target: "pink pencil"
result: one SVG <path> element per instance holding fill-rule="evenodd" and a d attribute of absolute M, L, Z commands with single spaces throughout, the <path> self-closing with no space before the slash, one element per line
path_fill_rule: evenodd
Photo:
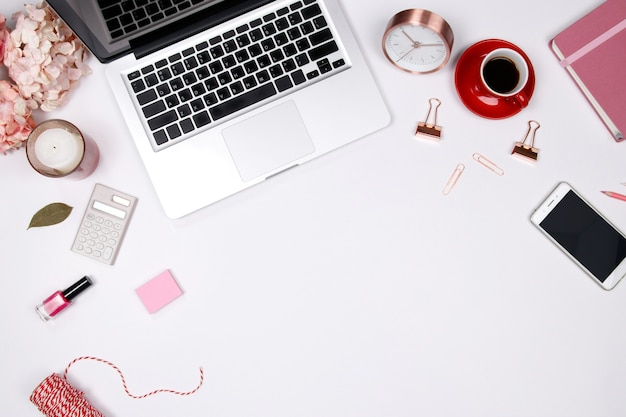
<path fill-rule="evenodd" d="M 603 193 L 608 196 L 619 200 L 626 201 L 626 195 L 625 195 L 610 191 L 600 191 Z"/>

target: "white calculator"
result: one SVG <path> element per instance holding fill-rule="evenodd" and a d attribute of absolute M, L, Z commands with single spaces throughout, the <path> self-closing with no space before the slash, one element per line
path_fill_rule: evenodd
<path fill-rule="evenodd" d="M 137 199 L 132 196 L 97 183 L 94 188 L 87 207 L 72 246 L 72 251 L 111 265 L 113 264 L 125 233 Z"/>

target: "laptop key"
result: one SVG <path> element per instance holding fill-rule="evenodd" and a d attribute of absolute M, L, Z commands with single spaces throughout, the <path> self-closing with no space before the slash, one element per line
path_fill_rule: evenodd
<path fill-rule="evenodd" d="M 191 120 L 192 119 L 186 118 L 188 119 L 184 119 L 180 122 L 180 126 L 183 132 L 184 133 L 188 133 L 194 130 L 194 126 Z"/>
<path fill-rule="evenodd" d="M 139 71 L 133 71 L 127 75 L 128 79 L 132 81 L 133 80 L 137 79 L 141 75 Z"/>
<path fill-rule="evenodd" d="M 292 25 L 296 25 L 302 22 L 303 22 L 303 20 L 300 14 L 301 13 L 296 12 L 291 14 L 288 17 L 289 20 Z"/>
<path fill-rule="evenodd" d="M 164 102 L 160 100 L 158 101 L 153 103 L 142 108 L 143 113 L 146 118 L 149 118 L 158 114 L 166 110 L 166 106 Z M 156 130 L 158 128 L 163 126 L 157 126 L 154 128 L 152 128 L 152 130 Z"/>
<path fill-rule="evenodd" d="M 181 132 L 178 126 L 179 125 L 174 124 L 169 126 L 166 129 L 167 132 L 169 137 L 172 139 L 174 139 L 180 136 L 181 136 Z"/>
<path fill-rule="evenodd" d="M 151 130 L 157 130 L 163 127 L 176 121 L 178 118 L 177 114 L 175 110 L 171 110 L 167 112 L 148 120 L 148 124 Z"/>
<path fill-rule="evenodd" d="M 333 38 L 332 33 L 330 29 L 326 28 L 309 36 L 309 41 L 310 39 L 311 44 L 315 46 L 329 40 Z"/>
<path fill-rule="evenodd" d="M 277 93 L 275 88 L 271 83 L 267 83 L 236 97 L 217 105 L 209 110 L 213 120 L 218 120 L 231 114 L 257 103 L 270 97 Z"/>
<path fill-rule="evenodd" d="M 169 79 L 173 76 L 168 68 L 163 68 L 159 70 L 158 69 L 157 74 L 158 76 L 161 81 L 164 81 Z"/>
<path fill-rule="evenodd" d="M 251 75 L 243 79 L 243 84 L 246 89 L 250 89 L 255 87 L 257 84 L 257 82 L 255 78 Z"/>
<path fill-rule="evenodd" d="M 315 4 L 313 4 L 301 10 L 302 16 L 307 20 L 308 20 L 322 13 L 321 9 L 320 9 L 319 5 Z"/>
<path fill-rule="evenodd" d="M 162 145 L 168 142 L 168 138 L 166 134 L 163 130 L 159 130 L 155 132 L 154 131 L 153 136 L 157 145 Z"/>
<path fill-rule="evenodd" d="M 140 105 L 142 106 L 153 101 L 157 99 L 157 94 L 154 89 L 150 89 L 150 90 L 145 91 L 137 95 L 137 99 Z"/>
<path fill-rule="evenodd" d="M 183 64 L 179 62 L 177 62 L 171 67 L 173 75 L 179 75 L 185 72 L 185 70 Z"/>
<path fill-rule="evenodd" d="M 184 87 L 184 84 L 181 78 L 176 78 L 170 81 L 170 85 L 173 91 L 174 91 L 178 90 Z"/>
<path fill-rule="evenodd" d="M 204 96 L 204 100 L 207 106 L 211 106 L 212 105 L 217 104 L 218 100 L 217 95 L 216 97 L 215 93 L 212 92 Z"/>
<path fill-rule="evenodd" d="M 301 53 L 303 54 L 300 54 L 295 57 L 295 61 L 298 66 L 302 66 L 308 64 L 310 61 L 305 53 Z"/>
<path fill-rule="evenodd" d="M 154 66 L 152 65 L 147 65 L 141 69 L 141 73 L 143 74 L 147 74 L 153 71 L 154 70 Z"/>
<path fill-rule="evenodd" d="M 233 40 L 231 39 L 229 40 L 223 44 L 223 48 L 226 53 L 230 53 L 236 50 L 237 48 L 237 43 Z"/>
<path fill-rule="evenodd" d="M 183 118 L 190 115 L 192 112 L 191 108 L 186 104 L 180 105 L 177 109 L 178 112 L 180 117 Z"/>
<path fill-rule="evenodd" d="M 180 102 L 175 94 L 171 94 L 164 99 L 166 104 L 167 108 L 172 108 L 180 104 Z"/>
<path fill-rule="evenodd" d="M 241 93 L 244 91 L 244 87 L 242 83 L 240 81 L 236 81 L 230 85 L 230 88 L 233 95 L 236 95 Z"/>
<path fill-rule="evenodd" d="M 294 84 L 298 85 L 306 81 L 306 78 L 302 70 L 297 70 L 291 74 Z"/>
<path fill-rule="evenodd" d="M 142 91 L 146 88 L 145 84 L 143 81 L 143 79 L 137 79 L 131 83 L 131 86 L 134 92 L 137 93 L 141 92 Z"/>
<path fill-rule="evenodd" d="M 158 77 L 153 73 L 149 74 L 145 77 L 146 86 L 147 85 L 150 87 L 155 85 L 159 83 Z"/>
<path fill-rule="evenodd" d="M 204 109 L 205 106 L 203 100 L 202 101 L 201 97 L 190 102 L 191 108 L 191 110 L 195 113 L 199 112 L 200 110 Z"/>
<path fill-rule="evenodd" d="M 339 49 L 335 41 L 330 41 L 326 43 L 316 47 L 308 51 L 309 57 L 313 62 L 328 55 L 339 50 Z"/>
<path fill-rule="evenodd" d="M 324 16 L 319 16 L 312 20 L 314 25 L 317 29 L 320 29 L 327 26 L 328 25 L 326 20 Z"/>
<path fill-rule="evenodd" d="M 199 53 L 197 57 L 200 64 L 204 64 L 209 62 L 210 61 L 210 57 L 208 51 L 203 51 Z"/>
<path fill-rule="evenodd" d="M 211 120 L 208 113 L 206 111 L 202 111 L 192 117 L 197 127 L 201 127 L 210 123 Z"/>
<path fill-rule="evenodd" d="M 294 86 L 288 74 L 282 77 L 275 80 L 279 92 L 282 92 Z"/>
<path fill-rule="evenodd" d="M 169 88 L 168 84 L 162 84 L 156 87 L 157 94 L 160 96 L 158 97 L 164 97 L 170 94 L 171 92 L 170 88 Z"/>

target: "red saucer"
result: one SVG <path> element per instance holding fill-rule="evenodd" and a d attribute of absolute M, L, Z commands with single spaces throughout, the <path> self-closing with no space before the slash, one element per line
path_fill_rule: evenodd
<path fill-rule="evenodd" d="M 483 94 L 477 87 L 480 76 L 480 66 L 483 59 L 488 53 L 498 48 L 510 48 L 520 53 L 527 63 L 529 71 L 528 81 L 523 91 L 530 101 L 535 85 L 535 76 L 532 64 L 526 54 L 517 46 L 507 41 L 496 39 L 487 39 L 476 43 L 468 48 L 461 56 L 456 66 L 455 73 L 455 86 L 460 99 L 467 108 L 479 116 L 492 119 L 500 119 L 512 116 L 520 112 L 523 108 L 509 100 Z"/>

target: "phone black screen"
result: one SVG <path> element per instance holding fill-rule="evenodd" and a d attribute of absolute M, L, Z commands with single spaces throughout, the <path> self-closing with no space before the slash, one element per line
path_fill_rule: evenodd
<path fill-rule="evenodd" d="M 550 235 L 566 250 L 603 283 L 609 275 L 626 257 L 626 239 L 574 192 L 570 190 L 564 197 L 539 225 Z"/>

